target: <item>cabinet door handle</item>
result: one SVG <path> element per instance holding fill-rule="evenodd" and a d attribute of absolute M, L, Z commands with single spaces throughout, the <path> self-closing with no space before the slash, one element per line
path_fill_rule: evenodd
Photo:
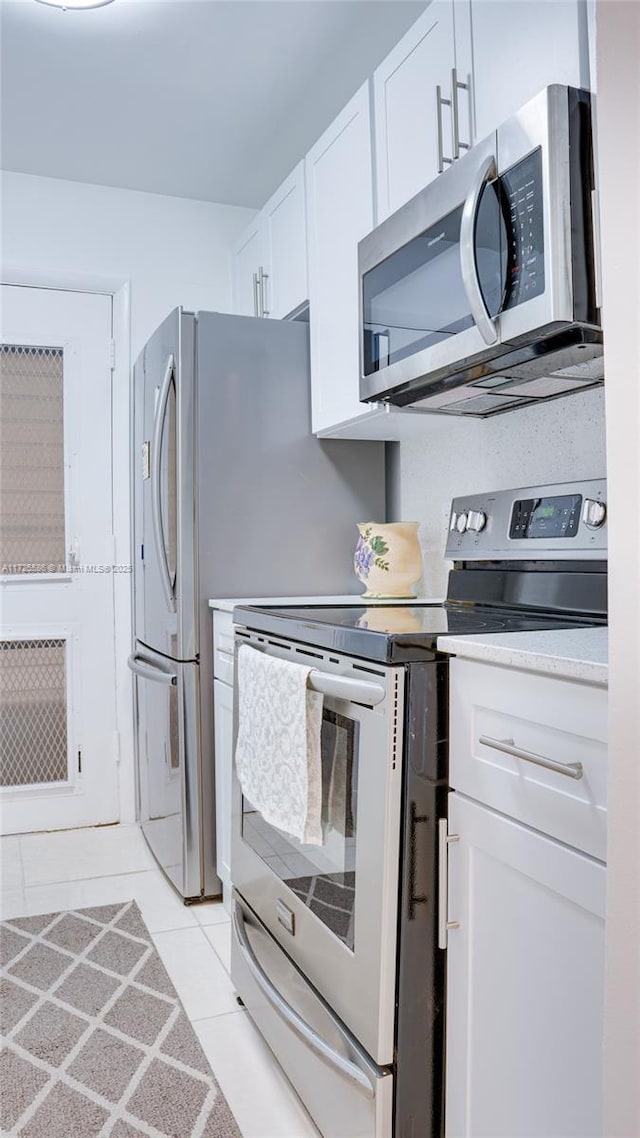
<path fill-rule="evenodd" d="M 259 269 L 260 305 L 260 314 L 262 318 L 270 316 L 270 312 L 267 306 L 267 293 L 266 282 L 269 278 L 269 274 L 265 273 L 261 265 Z"/>
<path fill-rule="evenodd" d="M 260 317 L 259 286 L 259 276 L 257 272 L 252 273 L 253 281 L 253 291 L 254 313 L 254 317 Z"/>
<path fill-rule="evenodd" d="M 448 930 L 460 928 L 460 922 L 456 920 L 448 921 L 448 847 L 449 843 L 460 841 L 460 836 L 456 834 L 448 835 L 448 820 L 444 818 L 438 820 L 438 947 L 445 950 L 448 945 Z"/>
<path fill-rule="evenodd" d="M 583 777 L 583 764 L 579 762 L 566 764 L 522 749 L 516 746 L 513 739 L 498 740 L 482 735 L 478 737 L 480 743 L 488 747 L 564 775 L 573 779 L 578 780 Z"/>
<path fill-rule="evenodd" d="M 438 173 L 442 173 L 444 169 L 444 164 L 452 164 L 454 158 L 445 156 L 443 150 L 443 134 L 442 111 L 442 105 L 452 107 L 452 100 L 442 97 L 441 85 L 436 85 L 437 126 L 438 166 Z"/>
<path fill-rule="evenodd" d="M 459 131 L 459 114 L 458 91 L 465 90 L 469 92 L 469 99 L 471 98 L 470 85 L 470 81 L 466 82 L 460 81 L 457 76 L 457 70 L 454 66 L 452 70 L 452 93 L 451 104 L 452 108 L 453 138 L 453 152 L 454 158 L 460 158 L 460 150 L 469 150 L 471 143 L 461 141 Z"/>

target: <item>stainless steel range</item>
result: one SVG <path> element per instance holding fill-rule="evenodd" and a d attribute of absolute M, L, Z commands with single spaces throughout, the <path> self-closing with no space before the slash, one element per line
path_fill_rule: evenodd
<path fill-rule="evenodd" d="M 606 486 L 602 480 L 473 495 L 453 501 L 446 557 L 454 562 L 445 603 L 341 608 L 236 608 L 236 645 L 248 644 L 267 654 L 309 665 L 309 683 L 325 697 L 321 732 L 323 845 L 305 845 L 268 823 L 242 794 L 235 776 L 232 857 L 234 891 L 232 977 L 237 990 L 325 1138 L 440 1138 L 443 1131 L 443 1055 L 445 1016 L 445 959 L 438 919 L 438 820 L 447 817 L 448 773 L 448 663 L 437 647 L 438 635 L 570 627 L 606 623 Z"/>

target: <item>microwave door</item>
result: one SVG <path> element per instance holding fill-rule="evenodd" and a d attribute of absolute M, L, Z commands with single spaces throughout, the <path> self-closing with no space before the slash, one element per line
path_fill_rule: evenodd
<path fill-rule="evenodd" d="M 496 135 L 490 136 L 369 235 L 360 245 L 361 315 L 361 398 L 370 399 L 383 396 L 406 385 L 408 403 L 412 385 L 424 375 L 445 375 L 462 359 L 482 359 L 495 355 L 501 348 L 488 344 L 475 321 L 467 284 L 463 278 L 461 249 L 465 206 L 476 189 L 487 159 L 496 160 Z M 493 296 L 501 273 L 502 248 L 498 240 L 494 247 L 483 248 L 480 269 L 482 283 Z"/>

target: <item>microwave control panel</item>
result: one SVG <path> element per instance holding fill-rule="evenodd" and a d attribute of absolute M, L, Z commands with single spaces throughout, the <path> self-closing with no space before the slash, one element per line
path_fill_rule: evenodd
<path fill-rule="evenodd" d="M 510 309 L 545 292 L 545 270 L 542 177 L 542 151 L 539 147 L 500 176 L 503 210 L 506 216 L 508 249 L 507 264 L 507 283 L 504 309 Z"/>

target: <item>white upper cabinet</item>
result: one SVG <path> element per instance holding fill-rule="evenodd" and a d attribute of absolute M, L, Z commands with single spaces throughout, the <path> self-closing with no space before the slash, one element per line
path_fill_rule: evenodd
<path fill-rule="evenodd" d="M 433 0 L 425 12 L 390 53 L 374 74 L 377 207 L 377 220 L 381 221 L 411 198 L 435 177 L 443 167 L 443 158 L 451 158 L 453 145 L 451 94 L 452 71 L 455 66 L 454 10 L 453 0 Z M 468 131 L 468 92 L 465 92 L 467 109 L 464 114 Z"/>
<path fill-rule="evenodd" d="M 304 168 L 303 159 L 272 196 L 235 245 L 233 255 L 233 309 L 236 314 L 283 319 L 306 301 L 308 297 Z"/>
<path fill-rule="evenodd" d="M 372 413 L 359 400 L 358 276 L 357 243 L 373 228 L 373 184 L 369 84 L 365 83 L 307 155 L 306 166 L 312 395 L 312 430 L 317 433 L 354 418 Z"/>
<path fill-rule="evenodd" d="M 361 439 L 396 440 L 413 436 L 423 437 L 428 416 L 359 402 L 359 325 L 358 242 L 373 228 L 373 195 L 370 90 L 366 82 L 306 156 L 307 232 L 309 267 L 310 363 L 311 368 L 312 432 L 325 437 Z"/>
<path fill-rule="evenodd" d="M 378 223 L 420 191 L 454 160 L 464 155 L 472 142 L 483 138 L 551 82 L 590 88 L 587 12 L 584 0 L 434 0 L 374 73 L 377 211 Z"/>
<path fill-rule="evenodd" d="M 258 274 L 260 265 L 264 262 L 262 219 L 260 213 L 252 221 L 234 247 L 232 255 L 232 284 L 233 312 L 238 315 L 259 316 Z"/>
<path fill-rule="evenodd" d="M 549 84 L 557 83 L 590 89 L 587 11 L 583 0 L 502 0 L 472 0 L 471 9 L 475 87 L 475 129 L 477 139 L 483 138 Z"/>
<path fill-rule="evenodd" d="M 284 318 L 308 299 L 305 185 L 304 159 L 303 159 L 267 203 L 261 212 L 263 223 L 264 239 L 268 278 L 265 288 L 265 314 L 277 319 Z"/>

